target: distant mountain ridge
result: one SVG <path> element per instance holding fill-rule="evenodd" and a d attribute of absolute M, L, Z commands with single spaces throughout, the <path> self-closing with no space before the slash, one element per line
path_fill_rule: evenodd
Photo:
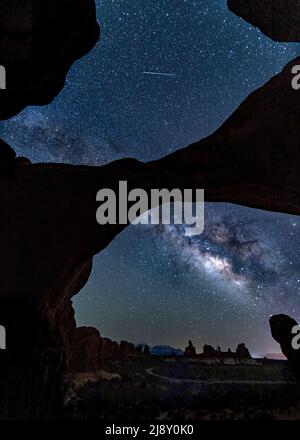
<path fill-rule="evenodd" d="M 150 353 L 151 355 L 162 356 L 173 356 L 171 355 L 182 356 L 184 353 L 184 351 L 178 348 L 176 348 L 166 345 L 156 345 L 151 347 L 150 348 Z M 143 351 L 148 344 L 144 343 L 136 343 L 135 345 L 136 347 L 140 346 Z"/>
<path fill-rule="evenodd" d="M 151 348 L 150 349 L 150 353 L 153 355 L 157 355 L 161 356 L 166 355 L 166 356 L 171 355 L 182 356 L 184 353 L 181 349 L 175 348 L 165 345 L 158 345 Z"/>

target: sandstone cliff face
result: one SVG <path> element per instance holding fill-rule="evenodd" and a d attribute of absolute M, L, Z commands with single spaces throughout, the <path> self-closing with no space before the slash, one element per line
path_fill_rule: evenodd
<path fill-rule="evenodd" d="M 72 64 L 79 58 L 89 52 L 99 39 L 99 27 L 96 21 L 95 0 L 78 0 L 74 2 L 67 0 L 8 0 L 0 2 L 0 64 L 6 68 L 7 84 L 7 91 L 1 91 L 0 110 L 0 120 L 8 118 L 16 114 L 29 105 L 43 105 L 51 102 L 64 86 L 65 78 Z"/>
<path fill-rule="evenodd" d="M 114 360 L 114 361 L 122 359 L 129 356 L 136 356 L 140 354 L 132 343 L 122 340 L 120 344 L 107 338 L 102 337 L 97 329 L 90 327 L 77 327 L 74 331 L 69 359 L 67 368 L 70 373 L 96 371 L 104 367 L 106 361 Z"/>
<path fill-rule="evenodd" d="M 261 30 L 265 34 L 276 41 L 283 42 L 300 42 L 300 0 L 228 0 L 229 9 L 233 12 Z"/>
<path fill-rule="evenodd" d="M 68 367 L 73 371 L 91 371 L 99 369 L 100 359 L 100 334 L 98 330 L 94 328 L 90 327 L 78 327 L 74 333 L 73 344 Z"/>

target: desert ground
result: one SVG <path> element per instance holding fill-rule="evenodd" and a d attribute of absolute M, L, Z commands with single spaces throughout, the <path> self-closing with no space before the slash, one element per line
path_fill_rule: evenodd
<path fill-rule="evenodd" d="M 237 363 L 232 360 L 220 361 L 181 357 L 164 357 L 160 356 L 134 357 L 108 362 L 99 370 L 67 374 L 65 382 L 65 418 L 70 419 L 94 420 L 101 419 L 152 420 L 205 420 L 300 419 L 300 387 L 286 361 L 259 359 L 252 359 Z"/>

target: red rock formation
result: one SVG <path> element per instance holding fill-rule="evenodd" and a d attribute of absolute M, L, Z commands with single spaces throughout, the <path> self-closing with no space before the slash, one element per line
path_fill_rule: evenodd
<path fill-rule="evenodd" d="M 90 327 L 78 327 L 74 333 L 73 348 L 72 346 L 71 357 L 68 367 L 71 371 L 91 371 L 96 370 L 100 368 L 101 340 L 99 331 L 97 329 Z"/>
<path fill-rule="evenodd" d="M 253 25 L 259 28 L 262 32 L 276 41 L 287 42 L 300 42 L 300 0 L 228 0 L 229 9 Z"/>
<path fill-rule="evenodd" d="M 120 343 L 120 356 L 127 356 L 134 355 L 138 354 L 135 345 L 127 341 L 122 340 Z"/>
<path fill-rule="evenodd" d="M 75 329 L 67 368 L 69 372 L 89 372 L 101 369 L 107 361 L 114 361 L 139 354 L 137 350 L 133 344 L 123 340 L 120 344 L 107 338 L 101 337 L 100 333 L 97 329 L 90 327 L 79 327 Z"/>
<path fill-rule="evenodd" d="M 42 105 L 50 103 L 63 87 L 67 73 L 74 62 L 91 50 L 98 40 L 99 36 L 99 27 L 96 21 L 95 0 L 78 0 L 74 2 L 67 0 L 45 0 L 41 1 L 27 0 L 6 0 L 0 2 L 0 64 L 6 68 L 7 84 L 7 91 L 1 91 L 0 108 L 0 119 L 5 119 L 16 114 L 28 105 Z"/>

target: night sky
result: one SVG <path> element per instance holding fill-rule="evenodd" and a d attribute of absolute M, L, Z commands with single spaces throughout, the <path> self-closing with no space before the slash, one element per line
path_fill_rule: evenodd
<path fill-rule="evenodd" d="M 217 129 L 249 93 L 262 85 L 300 52 L 299 45 L 274 43 L 257 30 L 228 11 L 225 0 L 97 0 L 98 16 L 102 31 L 100 42 L 92 52 L 74 65 L 68 76 L 65 89 L 50 106 L 28 108 L 15 118 L 1 124 L 0 135 L 14 147 L 19 155 L 25 155 L 33 161 L 81 163 L 100 165 L 117 158 L 131 156 L 143 160 L 155 159 L 202 138 Z M 118 340 L 123 339 L 151 344 L 167 344 L 183 348 L 191 338 L 199 350 L 206 343 L 235 348 L 239 342 L 246 342 L 254 355 L 280 351 L 270 334 L 268 320 L 273 313 L 287 313 L 300 320 L 300 219 L 289 215 L 265 212 L 227 204 L 206 203 L 205 234 L 192 238 L 185 236 L 185 227 L 130 226 L 94 259 L 94 270 L 88 284 L 74 300 L 78 325 L 94 325 L 106 336 Z M 162 73 L 169 75 L 154 75 L 145 72 Z"/>

